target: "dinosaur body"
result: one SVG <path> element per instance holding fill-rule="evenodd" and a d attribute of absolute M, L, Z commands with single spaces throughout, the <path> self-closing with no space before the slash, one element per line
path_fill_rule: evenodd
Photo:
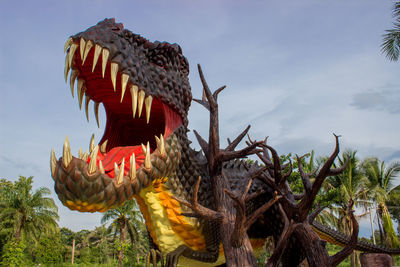
<path fill-rule="evenodd" d="M 107 121 L 104 134 L 98 145 L 91 141 L 90 151 L 73 158 L 67 139 L 64 144 L 63 155 L 59 160 L 51 153 L 51 170 L 56 192 L 62 203 L 71 209 L 87 212 L 104 211 L 122 204 L 129 199 L 136 198 L 146 222 L 153 244 L 165 255 L 177 253 L 180 265 L 189 266 L 217 266 L 225 261 L 219 235 L 218 225 L 214 222 L 183 215 L 192 212 L 173 198 L 177 197 L 190 201 L 198 177 L 202 177 L 198 195 L 200 204 L 211 209 L 215 206 L 205 158 L 202 153 L 191 150 L 187 136 L 187 114 L 191 101 L 191 88 L 188 80 L 189 66 L 179 46 L 175 44 L 152 42 L 123 28 L 112 19 L 107 19 L 84 31 L 73 36 L 66 43 L 65 79 L 70 74 L 71 91 L 74 96 L 74 84 L 77 84 L 77 96 L 80 107 L 85 96 L 85 109 L 87 113 L 90 100 L 94 102 L 96 120 L 99 104 L 103 103 L 107 116 Z M 254 249 L 262 248 L 266 237 L 273 236 L 277 241 L 283 229 L 283 221 L 275 204 L 247 230 Z M 261 167 L 237 160 L 225 163 L 222 171 L 229 179 L 232 191 L 244 186 L 242 177 L 249 171 Z M 273 190 L 256 178 L 249 193 L 262 189 L 266 192 L 247 204 L 246 212 L 250 214 L 273 197 Z M 345 244 L 348 237 L 315 222 L 315 230 L 321 237 L 339 244 Z M 284 266 L 296 266 L 303 258 L 301 248 L 296 246 L 296 240 L 291 240 L 292 246 L 286 250 Z M 398 253 L 364 243 L 360 243 L 358 249 L 369 252 Z"/>

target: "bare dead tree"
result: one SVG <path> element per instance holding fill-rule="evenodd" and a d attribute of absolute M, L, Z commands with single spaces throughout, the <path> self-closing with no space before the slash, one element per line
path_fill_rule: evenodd
<path fill-rule="evenodd" d="M 267 145 L 266 139 L 260 146 L 264 151 L 255 153 L 269 169 L 263 172 L 260 176 L 263 181 L 274 188 L 281 197 L 279 207 L 281 215 L 284 219 L 285 225 L 274 251 L 266 266 L 270 267 L 278 265 L 285 250 L 292 236 L 298 242 L 303 249 L 310 267 L 325 266 L 335 266 L 351 254 L 355 247 L 357 242 L 358 232 L 358 224 L 352 211 L 353 201 L 349 202 L 349 213 L 351 217 L 353 225 L 353 231 L 349 242 L 341 251 L 330 257 L 325 247 L 325 242 L 321 240 L 311 227 L 311 223 L 323 208 L 318 206 L 312 213 L 313 205 L 316 197 L 325 179 L 329 176 L 340 174 L 347 166 L 347 162 L 342 166 L 338 168 L 331 168 L 339 152 L 339 136 L 335 135 L 336 145 L 334 151 L 322 166 L 321 168 L 311 173 L 304 172 L 301 161 L 302 157 L 297 156 L 298 169 L 304 189 L 303 194 L 294 194 L 289 186 L 287 179 L 290 175 L 292 171 L 292 165 L 290 161 L 289 166 L 289 170 L 285 173 L 284 171 L 287 166 L 282 166 L 278 153 L 271 146 Z M 248 145 L 257 143 L 249 139 Z M 269 155 L 270 151 L 272 158 Z"/>
<path fill-rule="evenodd" d="M 208 164 L 208 170 L 211 182 L 213 186 L 213 193 L 216 204 L 215 210 L 204 207 L 199 204 L 197 200 L 197 195 L 200 183 L 200 177 L 197 181 L 191 202 L 176 198 L 181 203 L 191 208 L 196 215 L 210 220 L 214 220 L 220 222 L 220 232 L 227 266 L 257 266 L 257 265 L 247 233 L 247 229 L 269 208 L 279 200 L 282 196 L 277 195 L 268 202 L 263 205 L 246 218 L 246 202 L 250 201 L 264 192 L 260 191 L 249 195 L 248 193 L 254 178 L 258 177 L 266 168 L 249 173 L 244 179 L 245 188 L 243 192 L 232 192 L 228 178 L 222 174 L 222 167 L 223 163 L 228 161 L 247 157 L 249 155 L 262 152 L 259 146 L 263 143 L 262 141 L 249 144 L 244 148 L 239 150 L 235 150 L 237 146 L 247 134 L 251 126 L 249 126 L 231 142 L 228 138 L 229 145 L 224 149 L 220 149 L 219 130 L 218 105 L 217 99 L 219 94 L 226 86 L 221 87 L 212 94 L 205 79 L 200 65 L 198 65 L 198 69 L 203 88 L 203 100 L 193 99 L 202 105 L 209 111 L 210 117 L 209 137 L 207 141 L 194 131 L 197 139 L 206 157 Z"/>
<path fill-rule="evenodd" d="M 297 157 L 298 167 L 305 191 L 301 194 L 294 194 L 291 190 L 287 181 L 292 172 L 292 163 L 282 165 L 276 150 L 266 144 L 267 139 L 258 142 L 249 140 L 246 147 L 239 150 L 235 150 L 237 146 L 249 131 L 250 125 L 231 142 L 228 138 L 228 145 L 225 149 L 220 148 L 218 108 L 218 95 L 226 86 L 222 86 L 212 94 L 203 75 L 202 68 L 198 64 L 198 69 L 203 88 L 203 100 L 193 99 L 209 110 L 210 118 L 209 136 L 207 141 L 194 131 L 196 137 L 206 157 L 208 165 L 208 171 L 216 205 L 215 210 L 202 206 L 198 201 L 198 193 L 201 177 L 196 182 L 191 202 L 178 198 L 174 198 L 193 210 L 194 214 L 186 214 L 186 216 L 202 217 L 208 220 L 219 221 L 221 240 L 223 245 L 227 266 L 256 266 L 256 262 L 247 233 L 250 226 L 274 204 L 278 203 L 280 212 L 285 223 L 284 228 L 267 266 L 278 266 L 281 259 L 288 245 L 289 240 L 295 239 L 303 249 L 310 266 L 335 266 L 346 258 L 353 250 L 357 242 L 358 226 L 352 212 L 350 212 L 353 223 L 353 232 L 350 241 L 344 249 L 333 256 L 329 256 L 325 248 L 325 242 L 321 241 L 310 225 L 312 221 L 323 208 L 319 208 L 311 212 L 316 197 L 326 177 L 339 174 L 346 168 L 347 163 L 336 169 L 331 167 L 339 152 L 339 140 L 335 134 L 336 146 L 333 153 L 320 169 L 312 173 L 304 173 L 301 164 L 301 157 Z M 228 178 L 223 175 L 222 169 L 223 163 L 231 160 L 244 158 L 255 153 L 266 166 L 249 172 L 243 179 L 244 188 L 242 192 L 232 191 Z M 262 180 L 275 190 L 275 195 L 268 201 L 251 214 L 246 214 L 246 203 L 266 192 L 260 191 L 249 195 L 249 191 L 255 178 Z M 271 151 L 272 158 L 268 155 Z M 287 172 L 283 171 L 289 167 Z"/>

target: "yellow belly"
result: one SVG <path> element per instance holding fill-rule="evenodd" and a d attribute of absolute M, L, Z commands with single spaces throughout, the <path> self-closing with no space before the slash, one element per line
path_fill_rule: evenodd
<path fill-rule="evenodd" d="M 201 228 L 196 218 L 189 218 L 181 215 L 182 211 L 180 203 L 172 198 L 172 194 L 167 189 L 163 183 L 166 179 L 154 182 L 152 186 L 142 189 L 139 195 L 135 196 L 145 220 L 147 227 L 154 242 L 164 255 L 173 251 L 181 245 L 185 245 L 196 251 L 206 251 L 206 246 L 204 238 L 201 232 Z M 179 257 L 179 264 L 186 266 L 213 266 L 222 264 L 225 260 L 222 254 L 217 262 L 211 264 L 192 260 L 184 257 Z"/>
<path fill-rule="evenodd" d="M 173 251 L 181 245 L 185 245 L 196 251 L 206 251 L 206 245 L 198 219 L 182 216 L 182 211 L 180 203 L 172 198 L 172 194 L 168 190 L 164 184 L 166 178 L 155 181 L 150 187 L 142 189 L 139 195 L 135 196 L 140 208 L 153 241 L 164 255 Z M 186 267 L 209 267 L 223 264 L 225 261 L 221 245 L 219 259 L 213 263 L 208 263 L 196 261 L 188 258 L 182 257 L 179 258 L 179 264 Z M 263 247 L 265 240 L 251 240 L 254 249 Z"/>

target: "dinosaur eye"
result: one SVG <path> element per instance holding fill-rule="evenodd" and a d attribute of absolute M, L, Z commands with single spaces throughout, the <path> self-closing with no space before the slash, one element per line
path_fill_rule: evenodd
<path fill-rule="evenodd" d="M 156 65 L 160 66 L 161 67 L 165 67 L 164 64 L 165 63 L 161 60 L 157 60 Z"/>
<path fill-rule="evenodd" d="M 121 28 L 117 26 L 115 26 L 111 28 L 112 31 L 119 32 L 121 31 Z"/>
<path fill-rule="evenodd" d="M 160 67 L 165 69 L 167 64 L 167 62 L 166 58 L 161 55 L 159 55 L 155 56 L 152 60 L 153 64 L 154 64 Z"/>

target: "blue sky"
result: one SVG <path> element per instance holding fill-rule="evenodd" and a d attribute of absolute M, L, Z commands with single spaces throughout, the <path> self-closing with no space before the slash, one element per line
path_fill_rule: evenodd
<path fill-rule="evenodd" d="M 389 62 L 380 52 L 382 33 L 392 25 L 391 9 L 394 2 L 387 0 L 369 0 L 325 1 L 316 0 L 280 1 L 209 0 L 203 1 L 163 0 L 135 1 L 26 1 L 2 0 L 0 13 L 0 177 L 16 180 L 19 175 L 35 177 L 34 187 L 46 186 L 51 189 L 59 207 L 61 225 L 75 230 L 92 229 L 100 223 L 100 214 L 79 213 L 71 211 L 61 205 L 54 193 L 49 167 L 50 149 L 54 148 L 57 156 L 61 155 L 63 141 L 68 134 L 74 156 L 80 147 L 87 149 L 91 133 L 95 134 L 97 142 L 101 138 L 105 121 L 104 112 L 100 115 L 101 126 L 98 130 L 91 111 L 91 121 L 87 123 L 83 112 L 79 110 L 77 100 L 73 99 L 63 77 L 64 60 L 63 45 L 69 36 L 87 28 L 106 18 L 114 17 L 128 29 L 153 41 L 157 40 L 180 44 L 191 66 L 190 78 L 194 97 L 201 98 L 201 87 L 195 64 L 201 63 L 210 87 L 229 86 L 220 96 L 220 120 L 221 140 L 235 136 L 250 123 L 250 135 L 257 140 L 269 135 L 269 141 L 281 154 L 292 153 L 302 154 L 314 149 L 320 157 L 332 152 L 334 141 L 332 133 L 340 134 L 342 147 L 356 149 L 360 157 L 375 156 L 387 161 L 400 159 L 400 123 L 399 63 Z M 204 137 L 208 135 L 208 112 L 193 102 L 189 116 L 189 128 L 198 130 Z M 194 146 L 198 146 L 192 135 Z M 367 235 L 368 227 L 362 232 Z"/>

